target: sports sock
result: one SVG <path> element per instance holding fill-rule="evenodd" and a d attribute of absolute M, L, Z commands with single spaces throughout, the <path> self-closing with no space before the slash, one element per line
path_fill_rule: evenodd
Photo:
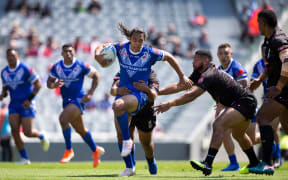
<path fill-rule="evenodd" d="M 85 134 L 86 135 L 82 137 L 85 142 L 89 145 L 90 149 L 94 152 L 96 151 L 96 145 L 92 138 L 91 133 L 89 131 Z"/>
<path fill-rule="evenodd" d="M 62 131 L 63 133 L 64 138 L 67 151 L 68 149 L 69 151 L 72 147 L 71 136 L 71 127 L 68 128 Z"/>
<path fill-rule="evenodd" d="M 155 162 L 155 158 L 154 157 L 150 158 L 145 157 L 147 158 L 146 159 L 149 165 L 150 164 L 151 164 Z"/>
<path fill-rule="evenodd" d="M 272 165 L 271 161 L 272 157 L 272 149 L 273 145 L 274 137 L 272 126 L 268 125 L 264 125 L 266 126 L 261 126 L 259 127 L 261 135 L 261 140 L 263 147 L 263 161 L 269 165 Z"/>
<path fill-rule="evenodd" d="M 279 143 L 275 145 L 276 149 L 275 148 L 276 152 L 277 153 L 275 153 L 277 158 L 281 158 L 281 152 L 280 147 L 280 143 Z"/>
<path fill-rule="evenodd" d="M 117 121 L 121 130 L 123 140 L 128 140 L 130 139 L 129 130 L 129 126 L 127 113 L 126 112 L 120 116 L 117 117 Z"/>
<path fill-rule="evenodd" d="M 44 139 L 44 135 L 41 133 L 39 137 L 40 140 L 43 140 Z"/>
<path fill-rule="evenodd" d="M 247 156 L 249 160 L 249 165 L 251 165 L 251 167 L 252 167 L 258 164 L 259 162 L 258 158 L 257 157 L 253 148 L 253 145 L 252 147 L 246 150 L 243 150 Z"/>
<path fill-rule="evenodd" d="M 208 163 L 209 166 L 212 166 L 213 160 L 214 162 L 215 157 L 218 152 L 218 150 L 214 148 L 212 148 L 210 147 L 208 151 L 208 153 L 206 157 L 205 162 Z"/>
<path fill-rule="evenodd" d="M 28 157 L 26 153 L 26 151 L 23 147 L 23 149 L 19 150 L 19 153 L 21 157 L 27 160 L 28 160 Z"/>
<path fill-rule="evenodd" d="M 133 168 L 134 166 L 134 164 L 132 159 L 131 152 L 128 156 L 124 157 L 121 158 L 124 160 L 126 167 L 127 168 Z M 118 147 L 121 153 L 122 149 L 122 144 L 118 143 Z"/>
<path fill-rule="evenodd" d="M 133 145 L 131 153 L 130 152 L 132 160 L 134 165 L 136 165 L 135 154 L 136 146 L 133 142 Z"/>
<path fill-rule="evenodd" d="M 238 164 L 236 155 L 234 154 L 229 156 L 230 164 Z"/>

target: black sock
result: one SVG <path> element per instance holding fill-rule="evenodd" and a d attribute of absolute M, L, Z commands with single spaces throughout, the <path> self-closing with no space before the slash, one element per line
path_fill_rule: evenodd
<path fill-rule="evenodd" d="M 244 150 L 244 151 L 247 156 L 249 160 L 249 166 L 253 167 L 257 165 L 259 162 L 258 158 L 257 157 L 253 148 L 253 145 L 252 147 L 246 150 Z"/>
<path fill-rule="evenodd" d="M 272 126 L 268 125 L 264 125 L 266 126 L 261 126 L 259 127 L 261 136 L 261 140 L 263 148 L 263 156 L 262 161 L 268 164 L 268 165 L 272 165 L 271 158 L 272 160 L 272 149 L 273 145 L 274 137 Z"/>
<path fill-rule="evenodd" d="M 208 153 L 204 162 L 205 162 L 210 166 L 212 166 L 212 164 L 216 155 L 218 152 L 218 150 L 214 148 L 209 148 Z"/>

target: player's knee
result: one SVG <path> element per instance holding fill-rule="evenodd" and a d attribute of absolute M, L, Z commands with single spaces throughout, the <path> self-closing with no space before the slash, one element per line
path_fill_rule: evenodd
<path fill-rule="evenodd" d="M 116 112 L 123 111 L 124 107 L 124 103 L 121 101 L 116 100 L 113 104 L 113 107 L 112 105 L 114 112 Z"/>

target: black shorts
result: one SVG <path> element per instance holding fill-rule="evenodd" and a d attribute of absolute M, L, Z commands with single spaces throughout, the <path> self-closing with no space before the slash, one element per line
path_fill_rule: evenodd
<path fill-rule="evenodd" d="M 138 129 L 144 132 L 151 132 L 154 128 L 156 125 L 156 116 L 155 116 L 152 108 L 147 109 L 139 111 L 134 117 L 133 115 L 130 125 L 130 127 L 132 127 L 136 126 L 137 128 Z"/>
<path fill-rule="evenodd" d="M 242 97 L 232 103 L 231 106 L 233 108 L 240 112 L 247 120 L 249 119 L 253 119 L 255 116 L 257 105 L 257 101 L 255 97 L 253 95 L 249 94 L 249 95 Z"/>
<path fill-rule="evenodd" d="M 280 94 L 280 95 L 277 96 L 273 99 L 283 105 L 287 108 L 288 108 L 288 91 L 286 90 L 284 92 L 283 90 Z"/>

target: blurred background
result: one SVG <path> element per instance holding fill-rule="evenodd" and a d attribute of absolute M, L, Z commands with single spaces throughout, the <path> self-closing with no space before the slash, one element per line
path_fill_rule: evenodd
<path fill-rule="evenodd" d="M 194 53 L 197 49 L 211 49 L 215 64 L 219 64 L 216 53 L 218 45 L 222 43 L 229 43 L 234 51 L 233 58 L 245 66 L 250 76 L 254 63 L 260 59 L 260 45 L 263 40 L 259 35 L 257 24 L 257 13 L 262 9 L 273 9 L 278 16 L 279 26 L 288 32 L 288 0 L 164 0 L 27 0 L 0 0 L 0 65 L 1 69 L 7 65 L 5 51 L 8 47 L 17 49 L 20 55 L 20 60 L 34 68 L 41 78 L 43 86 L 37 98 L 37 116 L 34 122 L 34 127 L 46 133 L 51 142 L 51 148 L 48 153 L 43 153 L 37 140 L 24 138 L 28 154 L 32 161 L 58 161 L 64 148 L 64 142 L 58 116 L 62 110 L 61 99 L 58 91 L 49 90 L 46 86 L 46 81 L 52 64 L 61 59 L 61 46 L 65 43 L 72 43 L 77 52 L 77 58 L 91 64 L 100 72 L 101 80 L 92 100 L 88 105 L 84 119 L 86 127 L 91 131 L 96 142 L 103 145 L 108 153 L 102 159 L 109 160 L 120 159 L 116 141 L 112 107 L 113 98 L 109 94 L 114 75 L 119 69 L 118 61 L 108 68 L 102 68 L 94 60 L 93 53 L 99 43 L 116 42 L 126 40 L 117 28 L 117 24 L 121 22 L 130 28 L 138 27 L 144 29 L 148 34 L 147 44 L 171 52 L 178 60 L 187 77 L 193 72 L 192 64 Z M 214 103 L 211 97 L 207 93 L 194 101 L 184 106 L 176 107 L 157 117 L 158 121 L 154 134 L 156 159 L 173 160 L 200 159 L 207 153 L 211 132 L 211 125 L 214 119 Z M 178 80 L 176 73 L 170 73 L 173 71 L 168 64 L 158 63 L 153 68 L 156 72 L 160 81 L 160 88 Z M 82 141 L 81 137 L 74 132 L 72 141 L 76 155 L 75 160 L 91 160 L 90 151 Z M 145 159 L 141 146 L 137 141 L 136 159 Z M 178 94 L 158 97 L 156 104 L 178 96 L 184 92 Z M 238 160 L 246 160 L 244 156 L 237 145 Z M 216 160 L 224 160 L 228 159 L 225 154 L 217 156 Z M 86 90 L 91 82 L 88 78 L 85 83 Z M 256 92 L 259 97 L 263 94 L 261 89 Z M 5 99 L 4 103 L 9 103 L 9 99 Z"/>

